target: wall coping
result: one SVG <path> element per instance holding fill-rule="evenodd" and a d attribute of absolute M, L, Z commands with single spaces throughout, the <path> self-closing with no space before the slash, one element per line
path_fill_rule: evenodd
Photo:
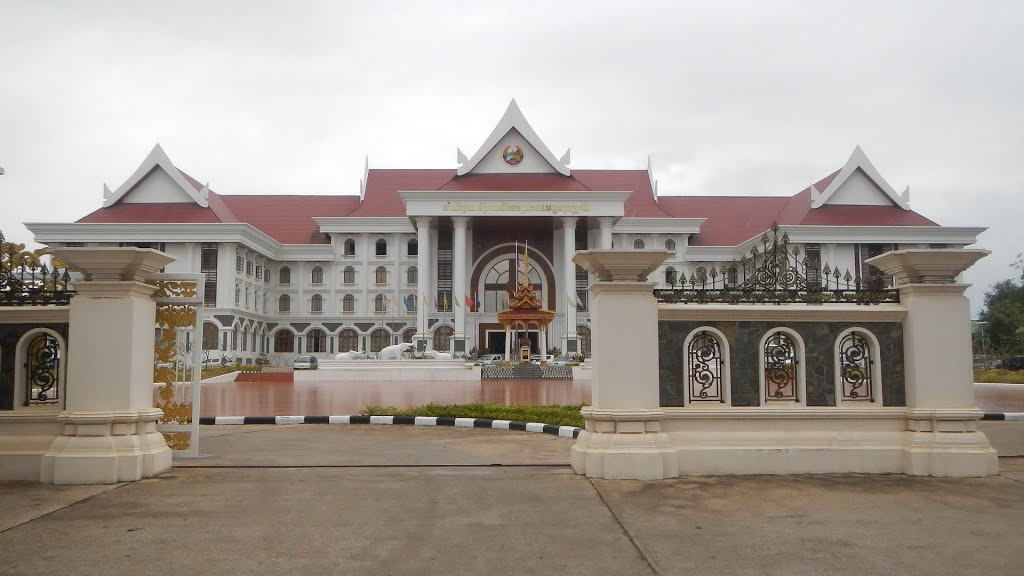
<path fill-rule="evenodd" d="M 811 322 L 845 322 L 888 323 L 904 321 L 908 310 L 901 304 L 858 305 L 854 304 L 838 304 L 818 305 L 796 304 L 763 305 L 747 304 L 733 305 L 723 304 L 658 304 L 658 320 L 754 321 Z"/>

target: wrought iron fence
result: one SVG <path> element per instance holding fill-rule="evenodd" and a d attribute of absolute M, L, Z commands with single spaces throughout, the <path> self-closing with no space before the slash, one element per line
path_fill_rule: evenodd
<path fill-rule="evenodd" d="M 835 303 L 874 304 L 899 302 L 899 290 L 886 288 L 882 275 L 855 276 L 848 270 L 841 272 L 838 266 L 833 267 L 802 254 L 799 246 L 791 246 L 788 233 L 779 234 L 779 226 L 775 224 L 760 239 L 760 249 L 757 244 L 740 260 L 707 269 L 702 266 L 697 267 L 688 278 L 669 278 L 672 289 L 654 289 L 655 298 L 662 303 L 786 304 L 791 303 L 826 304 Z"/>
<path fill-rule="evenodd" d="M 76 290 L 69 286 L 70 278 L 67 268 L 54 256 L 49 267 L 41 258 L 49 253 L 45 248 L 32 252 L 26 251 L 24 245 L 7 242 L 0 231 L 0 306 L 31 306 L 68 305 Z"/>

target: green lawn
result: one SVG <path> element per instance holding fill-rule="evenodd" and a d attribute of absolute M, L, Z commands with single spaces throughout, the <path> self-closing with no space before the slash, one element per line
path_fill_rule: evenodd
<path fill-rule="evenodd" d="M 1014 371 L 1002 369 L 974 369 L 974 381 L 980 383 L 1005 383 L 1024 384 L 1024 370 L 1018 370 Z"/>
<path fill-rule="evenodd" d="M 478 418 L 536 422 L 548 424 L 583 427 L 583 420 L 579 412 L 583 405 L 515 405 L 509 406 L 490 403 L 479 403 L 475 404 L 451 405 L 430 404 L 403 409 L 387 406 L 369 405 L 362 410 L 363 415 L 423 416 Z"/>

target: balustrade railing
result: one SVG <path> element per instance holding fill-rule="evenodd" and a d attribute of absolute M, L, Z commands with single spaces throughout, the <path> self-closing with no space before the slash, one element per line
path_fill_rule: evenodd
<path fill-rule="evenodd" d="M 41 306 L 68 305 L 75 291 L 70 285 L 70 276 L 67 269 L 57 258 L 53 257 L 49 265 L 43 259 L 49 252 L 44 248 L 31 252 L 26 250 L 24 245 L 7 242 L 0 231 L 0 306 Z"/>
<path fill-rule="evenodd" d="M 654 295 L 660 303 L 786 304 L 791 303 L 825 304 L 838 303 L 874 304 L 899 302 L 899 290 L 887 288 L 881 275 L 855 276 L 847 269 L 844 274 L 838 268 L 801 254 L 800 247 L 790 245 L 788 233 L 779 234 L 779 228 L 776 224 L 760 238 L 760 248 L 756 245 L 740 260 L 707 269 L 702 266 L 697 267 L 688 278 L 668 278 L 672 288 L 654 290 Z"/>

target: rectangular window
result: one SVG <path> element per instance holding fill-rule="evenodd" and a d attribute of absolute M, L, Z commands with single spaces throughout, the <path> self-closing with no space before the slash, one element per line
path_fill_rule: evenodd
<path fill-rule="evenodd" d="M 820 244 L 807 244 L 805 247 L 805 255 L 806 261 L 805 276 L 808 289 L 817 289 L 822 287 L 822 269 Z"/>
<path fill-rule="evenodd" d="M 216 308 L 217 284 L 217 275 L 218 245 L 215 243 L 203 243 L 201 246 L 201 271 L 205 276 L 204 299 L 204 308 Z"/>
<path fill-rule="evenodd" d="M 858 244 L 854 247 L 857 266 L 855 282 L 858 289 L 890 288 L 893 284 L 893 277 L 882 273 L 879 269 L 865 262 L 866 260 L 894 249 L 896 245 L 890 244 Z"/>
<path fill-rule="evenodd" d="M 242 272 L 243 270 L 244 264 L 244 260 L 242 256 L 236 256 L 236 271 L 238 272 Z"/>
<path fill-rule="evenodd" d="M 256 279 L 258 280 L 262 279 L 262 266 L 257 264 L 256 269 Z"/>
<path fill-rule="evenodd" d="M 253 275 L 254 265 L 253 261 L 250 260 L 246 262 L 246 274 L 249 275 Z"/>
<path fill-rule="evenodd" d="M 437 299 L 437 309 L 443 311 L 450 311 L 454 305 L 452 301 L 453 243 L 453 235 L 451 230 L 438 230 L 438 238 Z"/>

